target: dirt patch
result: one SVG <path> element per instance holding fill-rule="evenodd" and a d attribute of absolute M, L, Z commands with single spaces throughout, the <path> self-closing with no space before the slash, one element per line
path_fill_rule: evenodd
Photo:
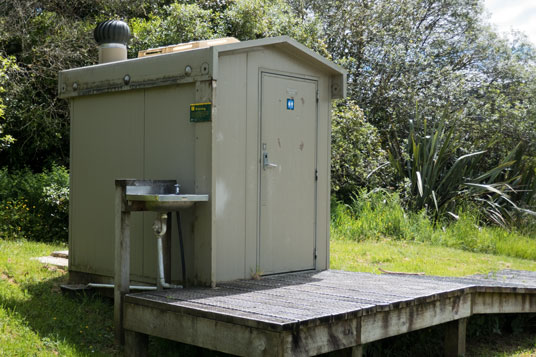
<path fill-rule="evenodd" d="M 15 285 L 16 285 L 16 283 L 14 279 L 10 276 L 4 272 L 0 273 L 0 279 L 3 280 L 7 281 L 12 284 Z"/>
<path fill-rule="evenodd" d="M 45 264 L 43 267 L 45 269 L 52 272 L 58 272 L 64 274 L 66 273 L 66 270 L 61 267 L 58 266 Z"/>

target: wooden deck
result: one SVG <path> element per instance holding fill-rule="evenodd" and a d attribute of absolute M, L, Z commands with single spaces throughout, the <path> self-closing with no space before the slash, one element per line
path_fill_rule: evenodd
<path fill-rule="evenodd" d="M 457 355 L 465 353 L 465 334 L 466 318 L 474 314 L 536 312 L 536 272 L 506 270 L 490 276 L 474 276 L 462 278 L 385 274 L 379 275 L 328 270 L 320 272 L 303 272 L 263 277 L 259 280 L 242 280 L 219 284 L 217 288 L 189 288 L 130 294 L 125 297 L 123 321 L 125 330 L 127 353 L 143 355 L 145 335 L 152 335 L 237 355 L 248 356 L 306 356 L 349 348 L 353 355 L 360 356 L 362 344 L 439 324 L 450 323 L 446 340 L 446 355 Z"/>

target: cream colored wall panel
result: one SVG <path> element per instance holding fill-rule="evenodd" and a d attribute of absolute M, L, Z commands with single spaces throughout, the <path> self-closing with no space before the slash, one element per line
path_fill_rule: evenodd
<path fill-rule="evenodd" d="M 113 275 L 114 241 L 114 194 L 116 178 L 139 177 L 143 176 L 143 90 L 112 94 L 77 98 L 73 103 L 73 109 L 76 114 L 72 119 L 71 186 L 72 217 L 70 235 L 73 265 L 70 269 L 104 275 Z M 142 224 L 140 219 L 132 219 L 132 248 L 133 274 L 142 274 L 135 263 L 139 261 L 143 253 L 141 243 L 141 232 Z"/>
<path fill-rule="evenodd" d="M 213 122 L 213 144 L 214 148 L 213 165 L 213 180 L 215 180 L 215 192 L 213 196 L 213 203 L 215 207 L 213 235 L 217 254 L 216 261 L 216 281 L 222 281 L 247 277 L 256 271 L 248 271 L 245 266 L 246 228 L 245 194 L 246 188 L 246 138 L 247 134 L 246 69 L 247 54 L 238 54 L 221 58 L 219 62 L 220 70 L 220 76 L 217 88 L 218 93 L 216 102 L 217 116 Z"/>
<path fill-rule="evenodd" d="M 215 277 L 215 266 L 216 252 L 214 248 L 215 244 L 213 234 L 213 219 L 215 206 L 213 199 L 215 192 L 215 183 L 212 179 L 213 152 L 212 141 L 213 136 L 212 129 L 212 122 L 207 122 L 195 123 L 195 193 L 204 194 L 208 193 L 210 197 L 208 203 L 200 203 L 195 206 L 194 243 L 194 263 L 193 282 L 196 284 L 213 286 L 216 282 Z M 195 97 L 196 103 L 214 103 L 214 98 L 216 90 L 213 81 L 203 81 L 201 82 L 196 82 L 195 93 Z M 217 120 L 213 106 L 212 111 L 212 120 Z"/>
<path fill-rule="evenodd" d="M 195 124 L 189 122 L 189 112 L 190 104 L 195 102 L 195 83 L 172 86 L 150 88 L 145 91 L 144 160 L 144 179 L 174 179 L 179 183 L 181 193 L 195 193 L 195 176 L 194 150 L 195 142 Z M 152 227 L 156 215 L 153 211 L 145 213 L 137 213 L 144 215 L 144 237 L 143 248 L 145 252 L 143 262 L 143 276 L 156 276 L 156 241 Z M 194 213 L 192 208 L 181 212 L 181 216 L 187 273 L 193 271 L 193 240 L 192 229 Z M 175 214 L 173 214 L 171 253 L 171 278 L 175 281 L 182 279 L 178 233 Z"/>
<path fill-rule="evenodd" d="M 330 231 L 330 172 L 331 150 L 331 111 L 330 82 L 326 76 L 321 76 L 319 83 L 319 104 L 318 108 L 319 114 L 318 141 L 318 169 L 317 198 L 318 202 L 317 243 L 317 264 L 316 269 L 321 270 L 329 268 L 329 253 Z"/>

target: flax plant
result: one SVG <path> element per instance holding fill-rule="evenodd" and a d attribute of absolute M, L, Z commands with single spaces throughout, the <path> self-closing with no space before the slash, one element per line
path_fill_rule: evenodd
<path fill-rule="evenodd" d="M 460 146 L 460 133 L 456 131 L 456 125 L 447 126 L 444 118 L 430 128 L 427 121 L 423 121 L 422 130 L 418 131 L 415 127 L 415 123 L 410 122 L 410 130 L 403 155 L 397 154 L 400 150 L 394 150 L 393 144 L 388 152 L 389 159 L 400 180 L 409 181 L 407 202 L 410 209 L 417 211 L 425 209 L 437 220 L 447 215 L 457 219 L 456 211 L 460 206 L 471 205 L 478 209 L 486 221 L 505 227 L 516 213 L 535 215 L 532 210 L 528 209 L 536 187 L 535 173 L 522 161 L 522 149 L 520 145 L 512 150 L 498 165 L 482 173 L 479 164 L 487 150 L 473 152 L 457 156 L 463 150 Z M 525 207 L 521 207 L 516 203 L 515 198 L 525 202 Z"/>

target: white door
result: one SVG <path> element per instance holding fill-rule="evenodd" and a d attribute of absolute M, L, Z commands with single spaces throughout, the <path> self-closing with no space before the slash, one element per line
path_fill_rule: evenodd
<path fill-rule="evenodd" d="M 261 117 L 260 200 L 260 228 L 258 250 L 258 266 L 261 274 L 267 274 L 311 269 L 315 268 L 316 185 L 317 109 L 317 81 L 262 72 L 261 81 Z"/>

